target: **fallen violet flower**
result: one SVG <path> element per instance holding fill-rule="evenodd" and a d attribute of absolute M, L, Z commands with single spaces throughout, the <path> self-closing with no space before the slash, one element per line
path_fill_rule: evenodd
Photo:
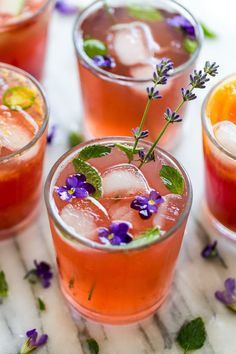
<path fill-rule="evenodd" d="M 33 329 L 28 331 L 27 330 L 26 335 L 27 337 L 21 348 L 20 354 L 26 354 L 30 353 L 36 349 L 44 345 L 48 340 L 48 335 L 46 334 L 42 334 L 38 339 L 38 333 L 36 329 Z"/>
<path fill-rule="evenodd" d="M 113 222 L 109 227 L 109 228 L 102 227 L 98 228 L 98 233 L 100 241 L 105 244 L 110 244 L 115 246 L 125 244 L 127 244 L 131 242 L 133 238 L 132 237 L 128 232 L 130 227 L 132 225 L 126 222 Z"/>
<path fill-rule="evenodd" d="M 154 190 L 152 190 L 149 195 L 149 197 L 142 196 L 138 196 L 133 200 L 131 204 L 131 208 L 132 208 L 139 211 L 139 214 L 142 219 L 146 219 L 151 218 L 152 214 L 157 213 L 159 205 L 164 202 L 164 200 L 159 193 Z"/>
<path fill-rule="evenodd" d="M 104 68 L 110 69 L 115 67 L 115 63 L 114 59 L 106 55 L 97 55 L 93 57 L 93 61 L 95 65 L 99 67 Z"/>
<path fill-rule="evenodd" d="M 76 14 L 79 10 L 78 6 L 75 5 L 66 0 L 58 0 L 57 2 L 56 0 L 55 8 L 57 11 L 64 15 L 71 15 Z"/>
<path fill-rule="evenodd" d="M 201 253 L 201 254 L 203 258 L 213 258 L 218 256 L 217 243 L 217 241 L 212 242 L 214 243 L 209 243 L 209 244 L 205 246 Z"/>
<path fill-rule="evenodd" d="M 221 302 L 232 310 L 236 312 L 236 279 L 232 278 L 227 278 L 224 283 L 225 290 L 221 291 L 216 291 L 215 294 L 216 299 Z"/>
<path fill-rule="evenodd" d="M 54 140 L 57 127 L 55 124 L 53 125 L 49 128 L 49 129 L 47 137 L 47 144 L 49 144 L 50 145 L 53 141 Z"/>
<path fill-rule="evenodd" d="M 41 285 L 45 288 L 46 288 L 50 287 L 51 283 L 51 279 L 53 278 L 53 274 L 51 270 L 51 266 L 47 263 L 43 261 L 38 263 L 36 260 L 34 260 L 35 268 L 30 270 L 25 276 L 25 279 L 28 279 L 31 284 L 36 284 L 37 282 L 41 282 Z"/>
<path fill-rule="evenodd" d="M 86 198 L 91 194 L 95 193 L 96 190 L 94 186 L 86 181 L 86 176 L 82 174 L 76 174 L 69 176 L 66 180 L 66 185 L 64 186 L 56 186 L 55 189 L 59 196 L 63 201 L 70 201 L 73 197 L 78 198 Z"/>

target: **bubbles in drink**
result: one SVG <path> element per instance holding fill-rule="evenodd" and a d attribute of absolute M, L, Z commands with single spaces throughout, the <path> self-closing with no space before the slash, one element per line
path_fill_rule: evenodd
<path fill-rule="evenodd" d="M 236 126 L 233 122 L 229 121 L 221 121 L 213 126 L 213 130 L 216 138 L 219 143 L 227 150 L 231 153 L 235 155 L 236 155 Z"/>
<path fill-rule="evenodd" d="M 79 234 L 84 237 L 90 238 L 91 239 L 95 239 L 97 236 L 97 227 L 105 227 L 109 226 L 109 218 L 107 213 L 105 209 L 99 202 L 92 198 L 86 199 L 77 199 L 72 202 L 74 203 L 67 204 L 61 211 L 61 217 L 66 224 L 72 228 Z"/>
<path fill-rule="evenodd" d="M 177 221 L 180 215 L 180 214 L 184 207 L 184 200 L 182 196 L 174 194 L 167 194 L 169 195 L 164 196 L 165 201 L 159 206 L 158 212 L 153 219 L 153 226 L 158 226 L 162 229 L 160 230 L 166 231 L 176 224 Z"/>
<path fill-rule="evenodd" d="M 148 25 L 142 22 L 138 22 L 127 23 L 123 23 L 116 25 L 112 26 L 107 38 L 107 42 L 112 55 L 123 65 L 130 66 L 138 64 L 145 63 L 154 57 L 155 52 L 159 51 L 159 45 L 155 42 L 153 38 L 152 33 Z"/>
<path fill-rule="evenodd" d="M 148 194 L 149 190 L 149 186 L 143 174 L 138 168 L 133 165 L 125 164 L 120 164 L 109 168 L 104 172 L 102 176 L 103 196 L 105 198 L 121 198 L 133 196 L 138 195 L 143 195 Z"/>

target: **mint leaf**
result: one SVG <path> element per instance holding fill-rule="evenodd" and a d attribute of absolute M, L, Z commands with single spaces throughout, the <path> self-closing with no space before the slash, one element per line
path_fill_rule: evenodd
<path fill-rule="evenodd" d="M 206 332 L 204 323 L 202 319 L 202 318 L 199 317 L 183 325 L 180 330 L 177 336 L 176 340 L 181 347 L 185 350 L 185 353 L 192 350 L 196 350 L 202 348 L 205 342 L 206 338 Z"/>
<path fill-rule="evenodd" d="M 0 298 L 4 298 L 8 297 L 9 291 L 8 284 L 6 280 L 5 274 L 2 270 L 0 273 Z"/>
<path fill-rule="evenodd" d="M 45 311 L 46 310 L 46 306 L 42 299 L 41 298 L 37 298 L 38 303 L 38 307 L 40 311 Z"/>
<path fill-rule="evenodd" d="M 136 148 L 134 152 L 133 151 L 133 146 L 127 145 L 128 144 L 117 143 L 116 146 L 118 149 L 125 153 L 128 158 L 128 160 L 130 163 L 133 159 L 133 155 L 138 153 L 140 151 L 144 149 L 142 148 Z"/>
<path fill-rule="evenodd" d="M 73 131 L 69 133 L 68 142 L 69 140 L 69 145 L 71 148 L 75 146 L 76 146 L 84 141 L 84 137 L 80 134 L 74 131 Z"/>
<path fill-rule="evenodd" d="M 195 52 L 198 46 L 198 42 L 196 40 L 188 39 L 190 38 L 185 38 L 183 42 L 183 46 L 186 52 L 191 54 Z"/>
<path fill-rule="evenodd" d="M 101 197 L 102 193 L 102 182 L 101 177 L 98 171 L 93 167 L 89 164 L 82 160 L 78 158 L 74 159 L 73 160 L 73 164 L 76 172 L 79 173 L 83 174 L 86 176 L 87 182 L 91 184 L 96 188 L 96 192 L 92 195 L 94 198 L 98 199 Z"/>
<path fill-rule="evenodd" d="M 90 353 L 91 354 L 99 354 L 99 346 L 96 340 L 92 338 L 90 338 L 86 340 Z"/>
<path fill-rule="evenodd" d="M 162 167 L 160 171 L 160 177 L 167 189 L 173 193 L 182 195 L 184 191 L 184 181 L 183 177 L 177 169 L 173 167 L 166 165 L 162 165 Z"/>
<path fill-rule="evenodd" d="M 217 34 L 215 33 L 211 30 L 202 22 L 200 24 L 202 28 L 203 32 L 205 38 L 209 39 L 213 39 L 217 38 Z"/>
<path fill-rule="evenodd" d="M 83 44 L 83 48 L 85 52 L 88 56 L 89 57 L 93 59 L 95 55 L 106 55 L 107 53 L 107 47 L 102 41 L 95 39 L 86 39 Z"/>
<path fill-rule="evenodd" d="M 129 7 L 128 5 L 128 14 L 131 16 L 140 20 L 149 21 L 159 21 L 163 20 L 163 17 L 160 11 L 153 7 L 143 6 L 134 5 L 130 5 Z"/>
<path fill-rule="evenodd" d="M 111 147 L 106 146 L 97 144 L 98 145 L 91 145 L 86 147 L 81 150 L 78 157 L 80 157 L 78 158 L 85 161 L 92 158 L 96 158 L 100 157 L 105 156 L 111 153 Z"/>
<path fill-rule="evenodd" d="M 159 227 L 155 227 L 151 229 L 149 229 L 147 230 L 142 233 L 135 239 L 130 243 L 130 246 L 136 246 L 140 245 L 145 244 L 159 238 L 160 236 L 160 229 Z"/>

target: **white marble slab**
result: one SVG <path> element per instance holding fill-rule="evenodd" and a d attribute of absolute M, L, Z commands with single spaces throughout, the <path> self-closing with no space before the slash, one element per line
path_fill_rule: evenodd
<path fill-rule="evenodd" d="M 40 354 L 75 354 L 86 353 L 83 343 L 88 336 L 96 338 L 100 347 L 100 354 L 176 354 L 182 352 L 175 342 L 176 333 L 184 321 L 202 315 L 206 324 L 208 336 L 205 346 L 196 353 L 205 354 L 236 354 L 236 316 L 214 299 L 215 289 L 221 289 L 224 279 L 229 276 L 236 277 L 236 245 L 222 240 L 219 246 L 224 263 L 216 260 L 211 262 L 201 259 L 200 252 L 209 239 L 195 220 L 201 219 L 201 205 L 203 189 L 200 115 L 200 108 L 205 92 L 201 92 L 198 101 L 191 103 L 188 111 L 184 137 L 175 154 L 178 159 L 182 161 L 189 173 L 193 183 L 194 193 L 194 204 L 178 263 L 174 282 L 168 299 L 155 316 L 135 326 L 116 327 L 96 325 L 81 319 L 76 327 L 58 286 L 57 279 L 54 279 L 52 288 L 45 290 L 38 286 L 31 286 L 23 278 L 27 270 L 31 268 L 34 259 L 47 261 L 55 266 L 53 248 L 45 208 L 42 202 L 42 212 L 37 222 L 15 239 L 0 243 L 0 269 L 4 269 L 10 288 L 10 295 L 0 307 L 0 354 L 17 354 L 22 343 L 24 334 L 27 329 L 35 327 L 49 335 L 48 345 L 39 350 Z M 56 143 L 46 149 L 45 177 L 53 162 L 66 150 L 66 137 L 69 129 L 75 129 L 80 125 L 81 113 L 75 60 L 71 34 L 74 17 L 66 18 L 55 14 L 52 23 L 45 81 L 45 86 L 48 93 L 51 106 L 51 120 L 59 125 Z M 194 12 L 196 16 L 205 22 L 219 33 L 219 39 L 205 43 L 199 62 L 202 65 L 206 59 L 215 60 L 221 65 L 219 78 L 236 71 L 236 52 L 235 37 L 236 33 L 235 10 L 235 0 L 226 0 L 222 3 L 214 0 L 184 0 L 183 3 Z M 47 308 L 46 313 L 39 313 L 36 306 L 36 297 L 40 297 L 45 301 Z"/>

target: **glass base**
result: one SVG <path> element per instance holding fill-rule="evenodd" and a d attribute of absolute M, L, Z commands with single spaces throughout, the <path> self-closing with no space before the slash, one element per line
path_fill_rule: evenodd
<path fill-rule="evenodd" d="M 105 324 L 110 325 L 127 325 L 136 323 L 141 321 L 153 315 L 159 307 L 163 304 L 167 297 L 168 293 L 163 297 L 155 304 L 151 307 L 135 314 L 125 316 L 125 315 L 121 316 L 117 316 L 107 315 L 101 314 L 83 307 L 77 304 L 62 288 L 62 291 L 65 297 L 69 304 L 71 310 L 72 316 L 75 321 L 79 321 L 81 317 L 82 317 L 93 322 Z"/>
<path fill-rule="evenodd" d="M 221 236 L 226 238 L 232 241 L 236 242 L 236 232 L 233 231 L 229 229 L 219 222 L 213 215 L 210 211 L 208 207 L 206 202 L 205 201 L 203 205 L 202 220 L 202 224 L 205 229 L 211 234 L 213 233 L 217 236 Z"/>
<path fill-rule="evenodd" d="M 18 236 L 21 231 L 22 231 L 30 225 L 36 218 L 39 212 L 39 202 L 33 209 L 33 211 L 24 219 L 19 223 L 18 224 L 13 226 L 13 227 L 2 230 L 0 230 L 0 241 L 3 240 L 14 237 Z"/>

